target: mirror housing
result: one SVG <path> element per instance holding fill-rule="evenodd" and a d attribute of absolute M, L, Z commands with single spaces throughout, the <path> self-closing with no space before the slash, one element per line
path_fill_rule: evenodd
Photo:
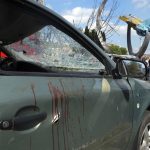
<path fill-rule="evenodd" d="M 147 77 L 147 74 L 148 70 L 146 64 L 147 63 L 142 62 L 142 61 L 134 59 L 120 58 L 117 61 L 117 68 L 118 72 L 121 76 L 125 76 L 138 78 L 142 78 L 142 79 Z"/>

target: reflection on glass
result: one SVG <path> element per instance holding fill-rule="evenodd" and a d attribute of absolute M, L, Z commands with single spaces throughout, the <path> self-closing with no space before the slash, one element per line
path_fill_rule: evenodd
<path fill-rule="evenodd" d="M 123 61 L 127 69 L 128 75 L 140 77 L 144 77 L 146 70 L 145 69 L 145 65 L 141 62 L 130 60 L 125 60 Z"/>

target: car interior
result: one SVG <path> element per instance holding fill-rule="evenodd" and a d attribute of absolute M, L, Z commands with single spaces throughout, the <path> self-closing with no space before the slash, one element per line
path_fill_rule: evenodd
<path fill-rule="evenodd" d="M 11 56 L 7 53 L 7 55 L 4 51 L 0 51 L 0 53 L 1 55 L 2 53 L 2 57 L 0 54 L 0 64 L 0 69 L 4 71 L 13 71 L 28 72 L 48 72 L 48 69 L 45 67 L 38 64 L 35 64 L 35 63 L 22 60 L 18 60 Z"/>

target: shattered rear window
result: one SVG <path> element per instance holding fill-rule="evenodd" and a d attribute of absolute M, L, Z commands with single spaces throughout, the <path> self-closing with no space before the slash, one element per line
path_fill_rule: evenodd
<path fill-rule="evenodd" d="M 104 65 L 100 62 L 94 56 L 78 43 L 70 37 L 64 33 L 52 26 L 47 26 L 43 28 L 43 29 L 24 39 L 15 43 L 5 46 L 12 53 L 19 59 L 26 61 L 29 61 L 43 65 L 47 67 L 58 69 L 73 71 L 75 70 L 84 72 L 91 71 L 95 72 L 101 69 L 105 69 Z"/>

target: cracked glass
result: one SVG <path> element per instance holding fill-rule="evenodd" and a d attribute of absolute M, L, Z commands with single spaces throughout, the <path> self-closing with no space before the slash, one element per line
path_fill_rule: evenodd
<path fill-rule="evenodd" d="M 105 68 L 103 64 L 94 56 L 86 49 L 73 39 L 69 36 L 56 28 L 50 25 L 43 28 L 39 31 L 27 37 L 20 41 L 11 44 L 6 46 L 5 47 L 14 54 L 17 59 L 26 61 L 31 62 L 37 63 L 42 66 L 44 66 L 57 71 L 61 70 L 65 71 L 88 72 L 97 72 L 97 73 L 101 70 L 105 70 Z"/>

